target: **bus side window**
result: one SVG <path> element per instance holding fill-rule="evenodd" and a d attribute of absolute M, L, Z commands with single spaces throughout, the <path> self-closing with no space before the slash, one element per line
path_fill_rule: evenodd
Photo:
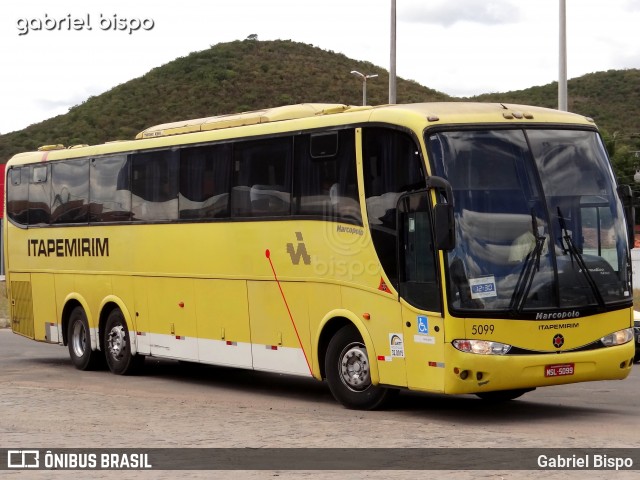
<path fill-rule="evenodd" d="M 234 144 L 233 171 L 233 181 L 231 202 L 232 216 L 239 217 L 261 217 L 284 216 L 290 215 L 291 191 L 292 137 L 280 137 L 271 139 L 242 142 Z"/>
<path fill-rule="evenodd" d="M 90 203 L 89 208 L 90 222 L 106 222 L 127 221 L 131 219 L 131 191 L 129 178 L 131 163 L 128 156 L 126 154 L 92 159 L 90 165 Z"/>
<path fill-rule="evenodd" d="M 132 155 L 132 168 L 131 183 L 133 220 L 154 221 L 176 220 L 178 216 L 179 164 L 179 154 L 177 150 L 158 150 L 160 151 L 143 152 Z"/>
<path fill-rule="evenodd" d="M 50 224 L 51 189 L 50 172 L 50 165 L 36 165 L 30 167 L 29 198 L 29 214 L 28 212 L 29 225 L 35 225 Z"/>
<path fill-rule="evenodd" d="M 399 220 L 399 228 L 400 272 L 399 285 L 400 295 L 409 303 L 421 309 L 431 311 L 441 311 L 441 298 L 437 273 L 436 254 L 434 245 L 430 214 L 429 192 L 419 192 L 402 198 L 400 205 Z"/>
<path fill-rule="evenodd" d="M 88 219 L 89 183 L 89 163 L 87 158 L 52 163 L 51 168 L 51 181 L 53 198 L 51 211 L 51 223 L 86 223 Z"/>
<path fill-rule="evenodd" d="M 398 130 L 378 127 L 363 128 L 363 172 L 367 212 L 372 239 L 380 262 L 387 276 L 394 286 L 398 287 L 398 278 L 396 252 L 397 245 L 396 214 L 397 201 L 404 192 L 424 188 L 426 184 L 422 163 L 418 148 L 411 136 Z"/>
<path fill-rule="evenodd" d="M 24 225 L 28 225 L 28 197 L 29 175 L 29 167 L 14 168 L 14 167 L 9 170 L 9 184 L 7 187 L 7 212 L 10 219 L 17 223 Z"/>
<path fill-rule="evenodd" d="M 295 179 L 294 183 L 295 213 L 299 215 L 310 215 L 332 220 L 360 224 L 362 223 L 357 183 L 355 151 L 355 133 L 353 129 L 333 131 L 295 137 Z"/>
<path fill-rule="evenodd" d="M 180 186 L 179 201 L 180 219 L 203 219 L 224 218 L 229 216 L 229 189 L 231 158 L 231 148 L 229 144 L 209 145 L 182 149 L 180 155 Z"/>

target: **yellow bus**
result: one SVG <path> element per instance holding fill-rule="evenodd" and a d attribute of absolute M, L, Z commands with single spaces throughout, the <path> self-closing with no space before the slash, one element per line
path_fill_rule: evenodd
<path fill-rule="evenodd" d="M 429 103 L 368 107 L 327 104 L 305 104 L 164 124 L 146 129 L 133 140 L 67 148 L 55 144 L 14 156 L 7 164 L 5 234 L 6 279 L 13 332 L 36 340 L 65 345 L 76 368 L 87 371 L 105 363 L 115 375 L 134 372 L 146 356 L 304 376 L 326 381 L 335 398 L 348 408 L 377 409 L 398 389 L 453 394 L 475 394 L 485 399 L 509 400 L 537 387 L 627 377 L 634 357 L 630 255 L 624 205 L 604 147 L 593 120 L 578 115 L 527 106 L 467 103 Z"/>

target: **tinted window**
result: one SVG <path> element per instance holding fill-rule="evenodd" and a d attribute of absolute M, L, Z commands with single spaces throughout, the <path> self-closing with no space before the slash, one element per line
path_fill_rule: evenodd
<path fill-rule="evenodd" d="M 110 222 L 131 220 L 131 196 L 129 176 L 130 163 L 126 155 L 117 155 L 119 156 L 105 157 L 90 160 L 90 222 Z"/>
<path fill-rule="evenodd" d="M 236 143 L 234 147 L 234 179 L 232 191 L 231 206 L 233 216 L 281 216 L 290 214 L 292 138 L 290 137 Z"/>
<path fill-rule="evenodd" d="M 179 207 L 181 219 L 207 219 L 229 217 L 229 191 L 231 160 L 231 145 L 224 144 L 181 149 L 180 155 L 180 186 Z"/>
<path fill-rule="evenodd" d="M 88 219 L 89 173 L 88 167 L 89 163 L 87 159 L 81 159 L 70 161 L 51 163 L 52 180 L 52 191 L 53 197 L 52 202 L 51 223 L 85 223 Z"/>
<path fill-rule="evenodd" d="M 29 212 L 28 216 L 30 225 L 43 224 L 48 224 L 50 220 L 51 188 L 50 175 L 50 170 L 49 165 L 37 165 L 28 167 L 30 171 L 29 194 Z"/>
<path fill-rule="evenodd" d="M 11 168 L 9 171 L 9 184 L 7 188 L 7 210 L 9 218 L 16 222 L 24 225 L 28 224 L 28 199 L 29 177 L 29 167 L 23 167 L 21 168 Z"/>
<path fill-rule="evenodd" d="M 397 286 L 397 271 L 396 248 L 397 241 L 396 218 L 396 206 L 401 193 L 425 187 L 425 178 L 419 151 L 413 139 L 407 134 L 396 130 L 381 128 L 364 128 L 363 133 L 363 171 L 367 212 L 372 238 L 380 261 L 389 279 Z"/>
<path fill-rule="evenodd" d="M 302 215 L 309 215 L 361 224 L 361 217 L 357 183 L 354 131 L 350 129 L 337 132 L 295 136 L 295 156 L 296 160 L 295 179 L 295 213 Z"/>
<path fill-rule="evenodd" d="M 436 252 L 434 246 L 431 224 L 429 194 L 424 192 L 420 192 L 404 197 L 401 201 L 399 216 L 400 223 L 399 228 L 401 238 L 400 245 L 400 274 L 399 287 L 401 296 L 414 306 L 425 310 L 440 311 L 441 307 L 441 298 L 437 273 Z"/>
<path fill-rule="evenodd" d="M 132 155 L 132 170 L 131 177 L 132 207 L 133 219 L 151 221 L 173 220 L 178 218 L 179 163 L 179 154 L 177 150 L 166 150 L 140 153 Z"/>

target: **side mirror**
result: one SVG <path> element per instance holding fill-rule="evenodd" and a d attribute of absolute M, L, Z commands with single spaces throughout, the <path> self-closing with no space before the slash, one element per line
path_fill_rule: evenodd
<path fill-rule="evenodd" d="M 452 250 L 455 246 L 454 210 L 453 209 L 453 205 L 448 203 L 441 203 L 434 206 L 434 232 L 436 248 L 440 250 Z"/>
<path fill-rule="evenodd" d="M 429 203 L 430 190 L 436 190 L 438 194 L 437 197 L 443 201 L 435 205 L 431 214 L 432 218 L 433 232 L 435 248 L 441 250 L 452 250 L 455 246 L 455 226 L 453 196 L 453 190 L 449 182 L 442 177 L 431 176 L 426 180 L 427 188 L 425 189 L 408 192 L 404 194 L 398 199 L 397 208 L 398 213 L 410 210 L 427 212 Z M 413 204 L 413 208 L 408 208 L 408 204 Z M 403 207 L 404 202 L 408 202 L 407 206 Z M 398 221 L 399 229 L 402 222 Z"/>

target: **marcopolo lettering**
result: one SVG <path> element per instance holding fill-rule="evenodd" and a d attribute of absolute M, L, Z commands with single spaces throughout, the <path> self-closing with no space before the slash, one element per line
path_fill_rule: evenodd
<path fill-rule="evenodd" d="M 352 227 L 346 227 L 341 225 L 337 225 L 337 227 L 336 231 L 340 233 L 344 233 L 355 234 L 361 236 L 364 234 L 364 230 L 360 228 Z"/>
<path fill-rule="evenodd" d="M 564 319 L 577 318 L 581 315 L 579 311 L 570 311 L 566 312 L 544 313 L 540 312 L 536 313 L 536 320 L 543 320 Z"/>
<path fill-rule="evenodd" d="M 41 257 L 96 257 L 109 256 L 109 238 L 85 237 L 80 238 L 62 239 L 28 239 L 28 256 Z"/>

